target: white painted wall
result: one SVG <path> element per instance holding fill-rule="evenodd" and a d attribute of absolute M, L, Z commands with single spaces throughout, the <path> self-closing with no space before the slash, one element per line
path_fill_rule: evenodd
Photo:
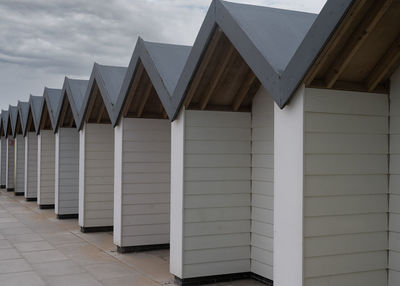
<path fill-rule="evenodd" d="M 5 137 L 1 137 L 1 143 L 0 147 L 1 147 L 0 153 L 1 157 L 0 168 L 1 166 L 0 174 L 1 176 L 0 181 L 1 185 L 4 185 L 5 187 L 6 181 L 6 160 L 7 140 Z"/>
<path fill-rule="evenodd" d="M 307 89 L 305 94 L 304 115 L 304 267 L 304 286 L 341 285 L 387 285 L 387 256 L 388 240 L 387 236 L 388 222 L 388 110 L 389 104 L 387 95 L 327 90 Z"/>
<path fill-rule="evenodd" d="M 389 208 L 389 268 L 388 286 L 395 286 L 400 285 L 400 70 L 399 68 L 391 78 L 390 103 L 390 168 L 389 191 L 390 195 Z"/>
<path fill-rule="evenodd" d="M 274 285 L 309 286 L 342 285 L 387 285 L 387 273 L 388 183 L 388 97 L 384 95 L 352 92 L 300 88 L 289 105 L 282 110 L 275 108 L 275 194 L 274 225 L 275 229 L 274 244 Z"/>
<path fill-rule="evenodd" d="M 184 177 L 185 131 L 185 115 L 186 111 L 183 108 L 178 117 L 171 124 L 171 191 L 170 214 L 170 272 L 178 277 L 183 278 L 183 231 L 184 209 Z"/>
<path fill-rule="evenodd" d="M 269 96 L 265 89 L 261 88 L 253 99 L 252 112 L 252 191 L 252 213 L 251 217 L 252 221 L 251 228 L 251 271 L 263 277 L 273 280 L 273 229 L 274 189 L 274 183 L 273 179 L 274 175 L 274 102 L 271 96 Z"/>
<path fill-rule="evenodd" d="M 119 246 L 134 246 L 164 244 L 169 244 L 170 212 L 170 173 L 171 151 L 171 129 L 169 120 L 155 119 L 144 119 L 122 118 L 120 124 L 115 130 L 115 171 L 114 194 L 114 242 Z"/>
<path fill-rule="evenodd" d="M 79 132 L 79 186 L 78 217 L 78 221 L 80 226 L 83 226 L 85 221 L 85 210 L 84 206 L 85 202 L 85 195 L 84 191 L 85 187 L 85 154 L 86 150 L 85 149 L 85 144 L 86 146 L 85 140 L 86 124 L 84 124 L 82 129 Z"/>
<path fill-rule="evenodd" d="M 11 138 L 7 138 L 7 154 L 6 175 L 7 173 L 6 182 L 6 188 L 9 189 L 14 189 L 15 187 L 14 175 L 15 169 L 15 140 Z"/>
<path fill-rule="evenodd" d="M 79 134 L 75 128 L 60 128 L 56 134 L 55 159 L 55 212 L 60 215 L 71 214 L 78 214 L 79 186 Z"/>
<path fill-rule="evenodd" d="M 16 144 L 15 160 L 16 164 L 15 169 L 15 192 L 18 193 L 24 193 L 25 179 L 25 138 L 21 134 L 16 136 L 15 144 Z"/>
<path fill-rule="evenodd" d="M 275 154 L 274 163 L 274 251 L 273 255 L 274 265 L 273 271 L 274 285 L 281 286 L 303 286 L 303 186 L 304 172 L 303 168 L 304 112 L 304 88 L 300 87 L 289 104 L 282 111 L 276 104 L 274 110 L 274 150 Z"/>
<path fill-rule="evenodd" d="M 85 124 L 83 128 L 80 132 L 79 181 L 79 223 L 81 227 L 88 227 L 113 226 L 114 172 L 114 131 L 112 125 L 108 124 Z"/>
<path fill-rule="evenodd" d="M 179 175 L 183 172 L 172 173 L 172 180 L 178 180 L 172 183 L 172 208 L 177 208 L 171 216 L 183 213 L 183 223 L 182 246 L 176 245 L 177 240 L 171 244 L 172 250 L 183 246 L 182 257 L 172 261 L 171 270 L 173 274 L 178 276 L 181 269 L 181 278 L 185 278 L 243 272 L 250 272 L 251 188 L 251 113 L 243 113 L 203 111 L 191 111 L 183 111 L 184 118 L 177 119 L 184 121 L 173 125 L 173 129 L 184 123 L 184 135 L 173 139 L 177 144 L 182 144 L 174 140 L 181 138 L 184 142 L 183 175 L 183 186 Z M 171 228 L 171 238 L 181 234 L 175 228 Z M 176 130 L 171 134 L 182 134 L 182 130 Z M 173 148 L 172 155 L 180 151 Z M 179 192 L 184 192 L 181 200 Z M 180 165 L 179 161 L 171 166 Z M 180 219 L 172 217 L 172 221 Z"/>
<path fill-rule="evenodd" d="M 41 130 L 38 136 L 38 171 L 37 173 L 38 177 L 37 186 L 38 193 L 37 194 L 37 201 L 38 205 L 55 205 L 55 136 L 52 130 Z"/>
<path fill-rule="evenodd" d="M 25 198 L 37 198 L 37 170 L 38 166 L 37 162 L 38 156 L 38 145 L 37 147 L 38 140 L 38 136 L 36 136 L 35 132 L 28 132 L 25 138 L 25 188 L 24 190 L 25 194 Z"/>

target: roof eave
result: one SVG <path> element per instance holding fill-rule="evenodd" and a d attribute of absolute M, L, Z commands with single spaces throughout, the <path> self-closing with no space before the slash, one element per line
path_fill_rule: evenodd
<path fill-rule="evenodd" d="M 148 75 L 167 114 L 171 113 L 172 108 L 171 101 L 171 96 L 167 90 L 164 84 L 159 72 L 156 67 L 146 47 L 145 43 L 142 38 L 139 37 L 133 53 L 125 76 L 121 88 L 114 111 L 114 115 L 112 119 L 112 123 L 114 127 L 118 124 L 122 113 L 123 106 L 125 102 L 128 95 L 130 86 L 132 81 L 136 75 L 137 70 L 139 61 L 142 63 L 145 70 Z"/>
<path fill-rule="evenodd" d="M 195 75 L 198 67 L 207 48 L 209 42 L 217 27 L 221 29 L 234 46 L 239 53 L 243 58 L 263 85 L 271 95 L 275 101 L 280 101 L 275 91 L 281 75 L 274 69 L 248 37 L 244 30 L 240 26 L 231 15 L 229 11 L 220 0 L 214 0 L 211 5 L 199 32 L 177 85 L 171 100 L 172 109 L 167 112 L 171 121 L 175 120 L 178 115 L 184 101 L 186 93 L 191 81 Z"/>
<path fill-rule="evenodd" d="M 355 1 L 356 0 L 328 0 L 327 2 L 316 19 L 289 63 L 282 75 L 277 89 L 273 91 L 280 100 L 277 104 L 283 109 L 302 82 L 307 73 L 325 46 L 347 12 Z"/>

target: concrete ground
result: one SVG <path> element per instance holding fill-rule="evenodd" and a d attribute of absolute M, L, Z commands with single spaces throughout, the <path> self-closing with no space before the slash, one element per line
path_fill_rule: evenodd
<path fill-rule="evenodd" d="M 129 254 L 118 254 L 112 240 L 112 233 L 99 233 L 85 234 L 80 232 L 77 220 L 56 220 L 53 210 L 42 210 L 38 209 L 36 202 L 26 202 L 23 197 L 17 197 L 1 189 L 0 194 L 0 286 L 40 286 L 44 285 L 67 286 L 73 285 L 78 286 L 109 286 L 174 285 L 172 276 L 169 272 L 169 250 Z M 258 285 L 263 285 L 252 280 L 243 280 L 233 282 L 216 284 L 221 286 Z"/>

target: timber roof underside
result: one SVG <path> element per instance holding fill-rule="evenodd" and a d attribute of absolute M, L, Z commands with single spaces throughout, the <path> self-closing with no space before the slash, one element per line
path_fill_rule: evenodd
<path fill-rule="evenodd" d="M 334 33 L 331 37 L 305 77 L 305 86 L 312 87 L 374 92 L 387 92 L 389 85 L 388 81 L 391 75 L 400 63 L 400 27 L 399 23 L 400 7 L 400 0 L 391 1 L 387 0 L 377 1 L 356 0 L 351 7 Z"/>
<path fill-rule="evenodd" d="M 47 103 L 45 100 L 44 103 L 41 120 L 40 121 L 40 130 L 52 130 L 52 126 L 50 116 L 47 105 Z"/>
<path fill-rule="evenodd" d="M 19 114 L 17 118 L 16 129 L 16 134 L 23 134 L 21 121 L 20 118 Z"/>
<path fill-rule="evenodd" d="M 76 124 L 70 104 L 67 96 L 64 96 L 64 99 L 62 105 L 60 117 L 58 127 L 62 127 L 69 128 L 76 127 Z"/>
<path fill-rule="evenodd" d="M 33 119 L 31 110 L 29 109 L 27 124 L 26 128 L 26 132 L 35 132 L 35 128 Z"/>
<path fill-rule="evenodd" d="M 249 111 L 251 107 L 251 103 L 254 96 L 261 85 L 256 76 L 226 36 L 221 29 L 217 28 L 214 33 L 204 53 L 203 58 L 194 75 L 188 89 L 184 104 L 185 108 L 189 109 L 202 110 L 243 111 Z"/>
<path fill-rule="evenodd" d="M 107 124 L 111 124 L 111 121 L 109 116 L 98 86 L 96 81 L 95 81 L 92 88 L 85 118 L 84 122 L 88 123 Z"/>
<path fill-rule="evenodd" d="M 167 118 L 167 114 L 162 103 L 154 87 L 152 82 L 141 61 L 139 61 L 137 69 L 135 75 L 130 84 L 127 97 L 123 109 L 123 116 L 131 118 L 152 118 L 165 119 Z"/>

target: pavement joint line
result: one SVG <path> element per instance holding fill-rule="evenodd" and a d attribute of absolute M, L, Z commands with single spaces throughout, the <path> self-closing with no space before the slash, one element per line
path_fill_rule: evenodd
<path fill-rule="evenodd" d="M 153 277 L 142 271 L 134 266 L 131 265 L 122 260 L 115 256 L 109 253 L 105 250 L 92 243 L 88 240 L 84 238 L 73 232 L 71 232 L 72 234 L 81 239 L 87 242 L 92 245 L 98 249 L 102 252 L 111 257 L 118 262 L 134 270 L 138 273 L 144 276 L 157 284 L 163 283 L 165 282 L 160 282 L 158 281 Z M 161 284 L 161 285 L 165 285 L 165 284 Z M 172 285 L 174 285 L 175 284 L 170 284 Z M 166 285 L 170 285 L 168 284 L 166 284 Z"/>
<path fill-rule="evenodd" d="M 170 281 L 162 282 L 158 281 L 153 277 L 142 271 L 134 266 L 131 265 L 122 260 L 115 256 L 107 252 L 107 251 L 96 245 L 91 242 L 83 237 L 82 237 L 70 230 L 66 231 L 70 233 L 93 246 L 105 254 L 113 258 L 113 260 L 122 264 L 132 269 L 145 277 L 158 284 L 165 285 L 169 285 Z M 6 196 L 10 201 L 14 201 L 28 210 L 32 213 L 36 213 L 27 205 L 23 205 L 19 200 L 15 200 L 7 196 Z M 38 234 L 44 238 L 41 233 L 33 232 Z M 26 227 L 31 228 L 23 222 L 22 222 Z M 17 219 L 19 218 L 14 217 L 14 214 L 10 214 L 15 218 Z M 31 263 L 27 262 L 31 265 L 32 267 Z M 44 212 L 46 211 L 45 209 Z M 175 284 L 170 284 L 173 285 Z"/>

